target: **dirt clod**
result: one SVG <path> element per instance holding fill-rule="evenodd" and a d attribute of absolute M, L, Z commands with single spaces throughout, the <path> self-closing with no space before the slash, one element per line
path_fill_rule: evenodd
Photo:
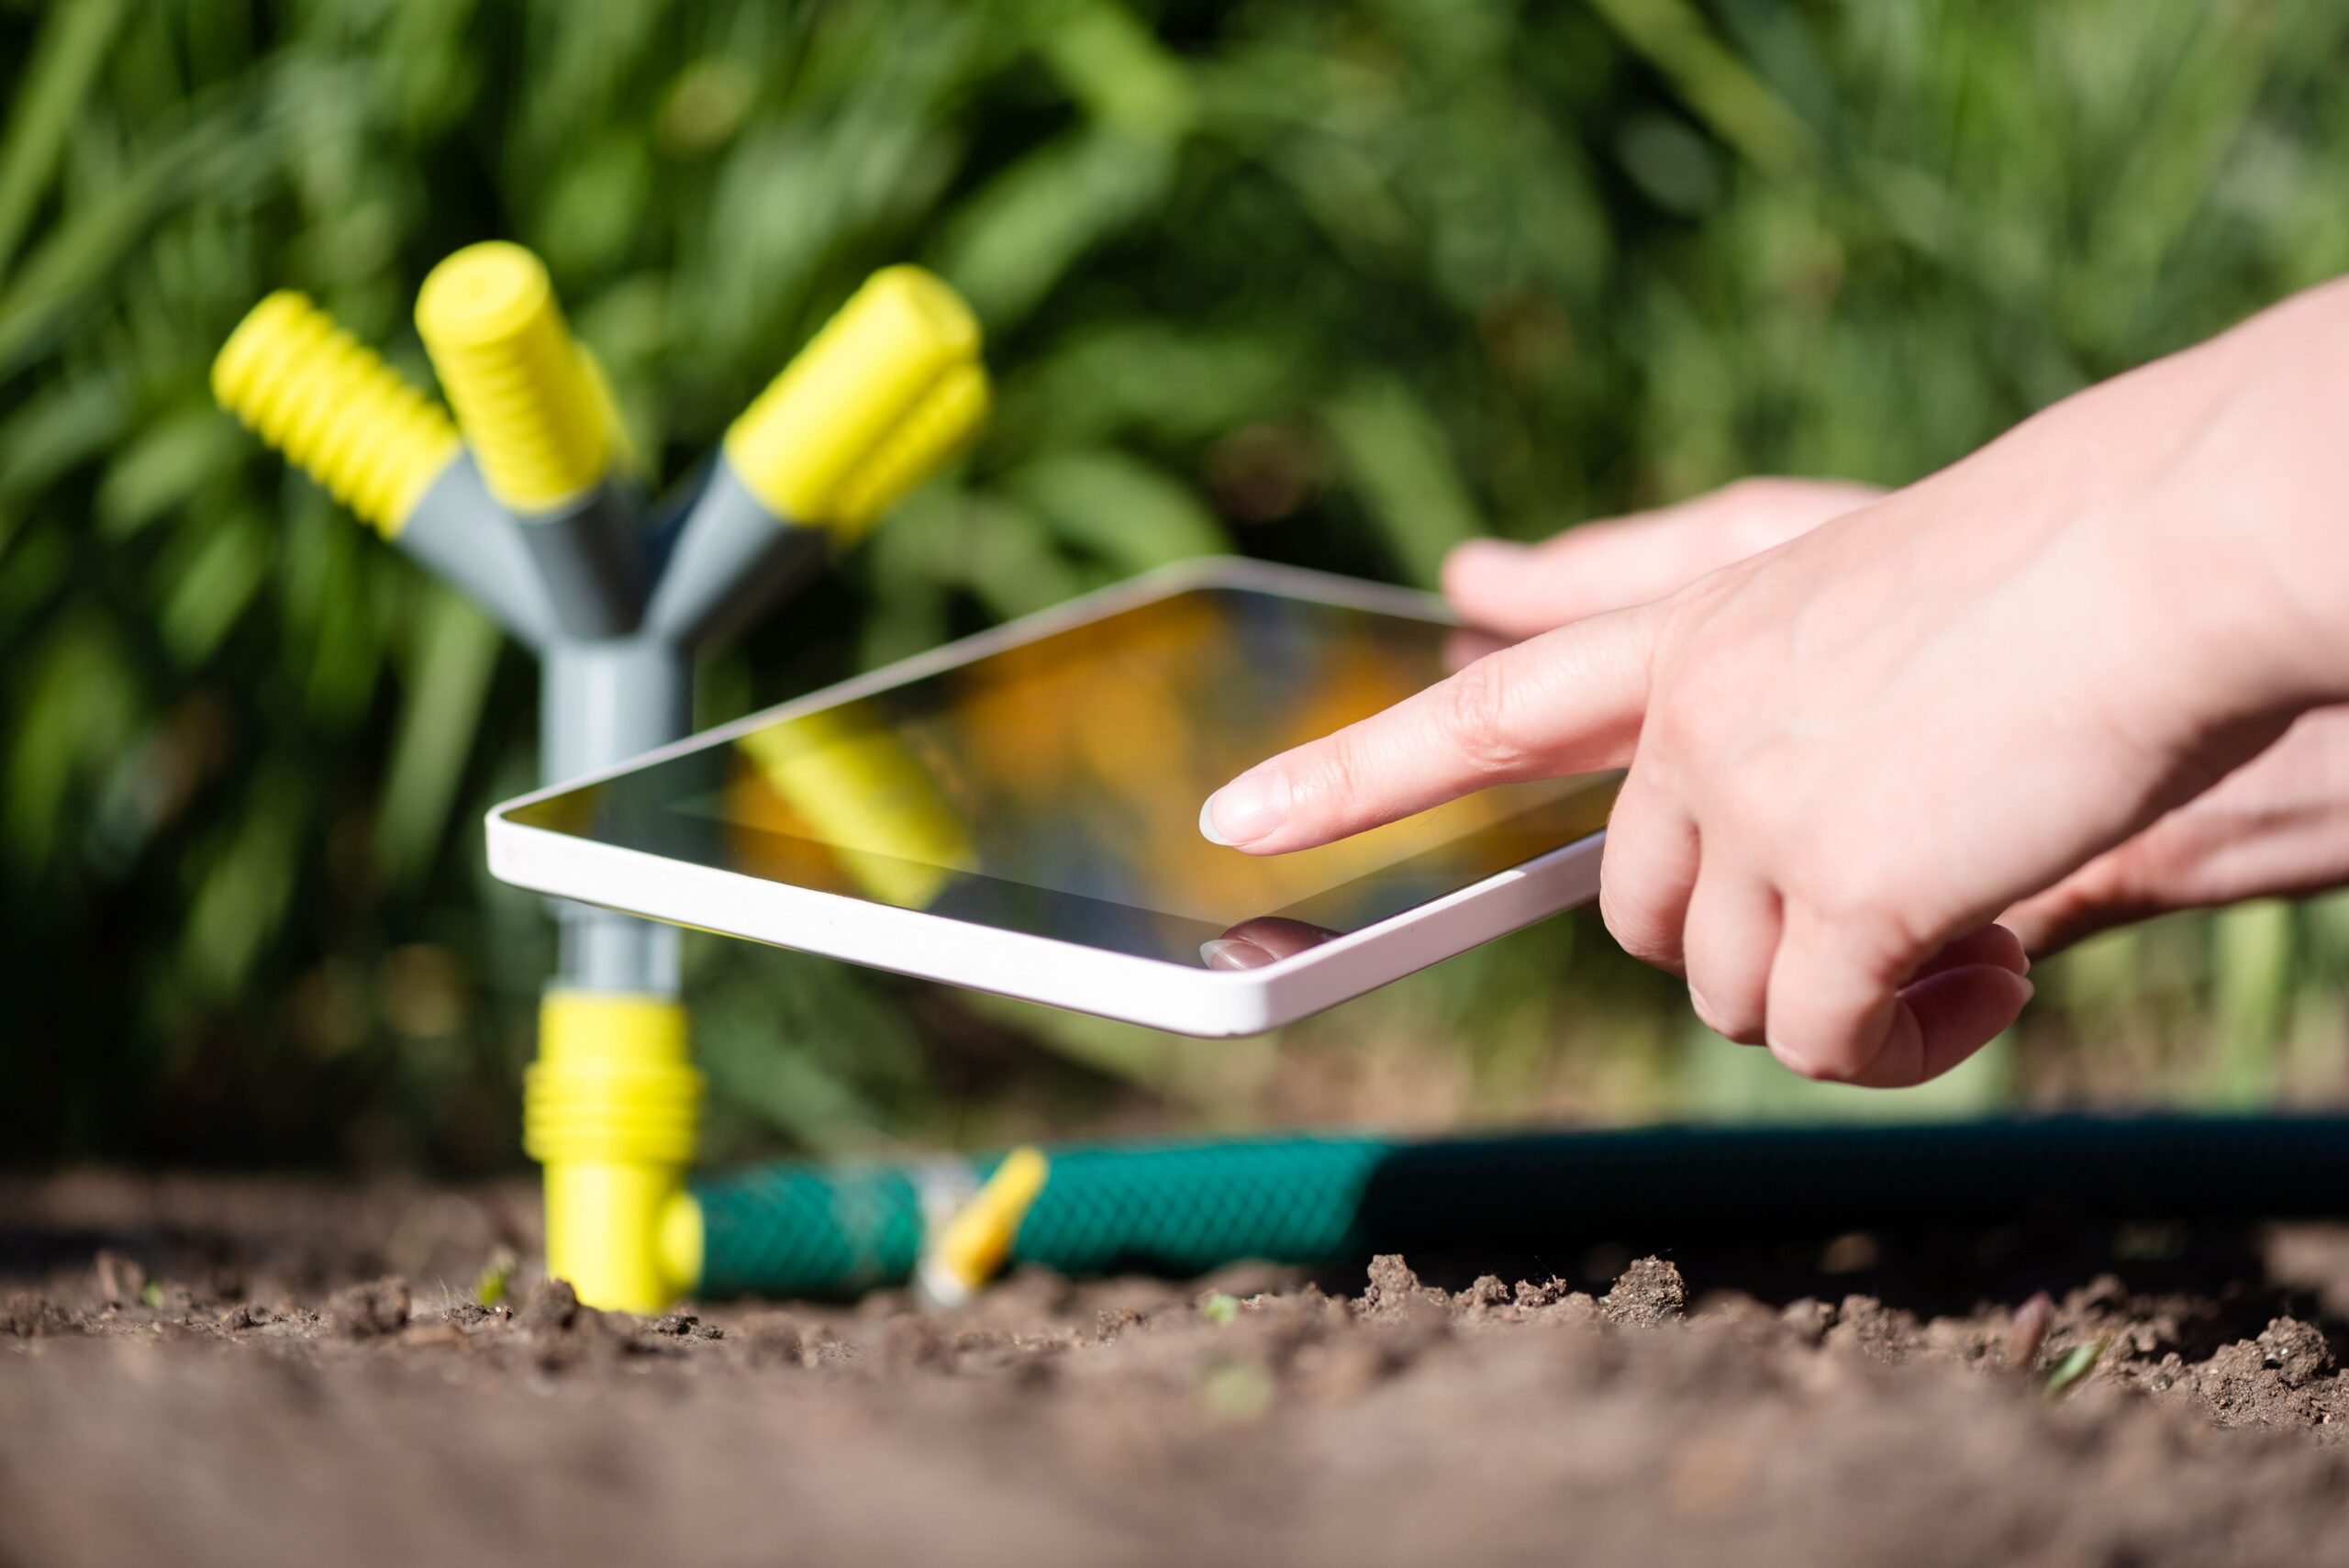
<path fill-rule="evenodd" d="M 2268 1366 L 2276 1369 L 2279 1381 L 2288 1388 L 2297 1389 L 2332 1369 L 2335 1361 L 2321 1329 L 2290 1317 L 2278 1317 L 2255 1340 Z"/>
<path fill-rule="evenodd" d="M 516 1326 L 524 1332 L 535 1336 L 560 1334 L 572 1329 L 579 1320 L 582 1308 L 573 1286 L 567 1281 L 556 1277 L 539 1280 L 516 1318 Z"/>
<path fill-rule="evenodd" d="M 61 1305 L 43 1296 L 20 1292 L 11 1294 L 0 1310 L 0 1333 L 11 1337 L 28 1339 L 74 1331 L 72 1317 Z"/>
<path fill-rule="evenodd" d="M 798 1320 L 787 1314 L 763 1310 L 744 1319 L 732 1338 L 744 1347 L 748 1360 L 754 1365 L 786 1365 L 796 1367 L 802 1364 L 807 1342 Z"/>
<path fill-rule="evenodd" d="M 1803 1341 L 1815 1345 L 1822 1341 L 1837 1320 L 1837 1309 L 1831 1304 L 1814 1297 L 1804 1297 L 1786 1305 L 1780 1311 L 1780 1320 Z"/>
<path fill-rule="evenodd" d="M 1368 1283 L 1359 1301 L 1358 1313 L 1366 1319 L 1405 1319 L 1425 1313 L 1442 1313 L 1449 1305 L 1449 1297 L 1443 1290 L 1425 1285 L 1401 1255 L 1383 1254 L 1373 1258 L 1368 1269 Z"/>
<path fill-rule="evenodd" d="M 331 1296 L 325 1316 L 329 1331 L 345 1339 L 365 1339 L 395 1333 L 408 1325 L 411 1305 L 407 1284 L 395 1276 L 347 1286 Z"/>
<path fill-rule="evenodd" d="M 1628 1327 L 1653 1328 L 1679 1319 L 1684 1315 L 1687 1300 L 1687 1288 L 1675 1264 L 1654 1256 L 1637 1260 L 1623 1272 L 1599 1305 L 1608 1320 Z"/>

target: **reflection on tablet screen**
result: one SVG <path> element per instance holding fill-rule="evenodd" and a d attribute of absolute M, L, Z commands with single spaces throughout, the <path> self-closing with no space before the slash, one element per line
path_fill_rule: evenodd
<path fill-rule="evenodd" d="M 1214 788 L 1255 762 L 1386 706 L 1447 673 L 1450 628 L 1436 623 L 1241 588 L 1202 588 L 1176 594 L 834 707 L 811 712 L 516 810 L 514 820 L 772 880 L 1197 967 L 1205 945 L 1248 922 L 1270 917 L 1336 933 L 1356 929 L 1586 836 L 1603 826 L 1617 778 L 1611 774 L 1496 787 L 1338 843 L 1282 857 L 1255 858 L 1208 843 L 1197 831 L 1200 804 Z"/>

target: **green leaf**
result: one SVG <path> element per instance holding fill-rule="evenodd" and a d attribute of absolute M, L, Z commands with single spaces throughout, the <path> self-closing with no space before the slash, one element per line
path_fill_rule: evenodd
<path fill-rule="evenodd" d="M 39 492 L 121 439 L 133 416 L 131 402 L 118 375 L 91 373 L 71 381 L 47 386 L 12 411 L 0 426 L 0 497 L 14 497 Z"/>
<path fill-rule="evenodd" d="M 108 462 L 97 492 L 95 510 L 100 530 L 110 542 L 117 545 L 168 511 L 184 505 L 204 485 L 244 456 L 251 439 L 207 400 L 198 404 L 185 404 L 149 424 Z"/>
<path fill-rule="evenodd" d="M 1039 49 L 1061 82 L 1097 121 L 1140 136 L 1173 140 L 1189 129 L 1197 111 L 1184 62 L 1164 48 L 1130 10 L 1108 0 L 1084 0 L 1078 4 L 1044 7 L 1051 19 L 1044 25 Z"/>
<path fill-rule="evenodd" d="M 1189 557 L 1218 553 L 1229 548 L 1229 540 L 1215 516 L 1186 489 L 1139 461 L 1108 449 L 1061 453 L 1028 463 L 1006 478 L 1007 486 L 1025 498 L 1061 539 L 1094 553 L 1123 574 L 1131 574 Z"/>
<path fill-rule="evenodd" d="M 14 742 L 5 781 L 8 841 L 22 861 L 37 864 L 49 859 L 56 849 L 67 800 L 93 761 L 127 743 L 137 723 L 139 687 L 117 630 L 95 606 L 87 606 L 56 627 L 44 644 L 29 652 L 33 673 L 14 725 Z"/>
<path fill-rule="evenodd" d="M 53 177 L 77 117 L 102 65 L 126 9 L 123 0 L 73 0 L 51 6 L 22 79 L 15 84 L 4 140 L 0 140 L 0 277 L 5 277 L 40 197 Z"/>
<path fill-rule="evenodd" d="M 180 934 L 180 971 L 200 993 L 214 998 L 228 995 L 240 986 L 263 949 L 278 936 L 292 901 L 298 865 L 296 848 L 306 825 L 312 794 L 285 773 L 268 773 L 255 783 L 235 831 L 217 845 L 197 880 Z"/>
<path fill-rule="evenodd" d="M 2089 1373 L 2098 1363 L 2106 1344 L 2102 1339 L 2077 1345 L 2065 1356 L 2051 1372 L 2044 1384 L 2043 1394 L 2050 1402 L 2059 1400 Z"/>
<path fill-rule="evenodd" d="M 389 876 L 412 881 L 428 870 L 442 847 L 463 767 L 477 744 L 485 698 L 503 639 L 499 628 L 482 610 L 457 595 L 443 592 L 431 595 L 406 668 L 401 704 L 375 837 L 375 850 Z"/>
<path fill-rule="evenodd" d="M 992 329 L 1000 330 L 1022 319 L 1091 250 L 1137 223 L 1158 205 L 1174 176 L 1175 159 L 1164 141 L 1099 128 L 1059 139 L 1011 166 L 963 207 L 947 232 L 939 267 Z"/>
<path fill-rule="evenodd" d="M 1446 434 L 1425 406 L 1397 381 L 1378 377 L 1362 383 L 1323 409 L 1323 418 L 1349 482 L 1361 497 L 1405 581 L 1419 586 L 1435 587 L 1443 558 L 1452 547 L 1486 530 L 1450 452 Z"/>
<path fill-rule="evenodd" d="M 1692 109 L 1705 118 L 1720 136 L 1767 173 L 1785 174 L 1813 159 L 1817 150 L 1812 133 L 1758 76 L 1721 44 L 1690 0 L 1591 0 L 1591 4 L 1632 47 L 1676 83 Z"/>
<path fill-rule="evenodd" d="M 163 150 L 84 203 L 73 206 L 11 277 L 0 298 L 0 378 L 14 373 L 61 332 L 76 311 L 83 309 L 133 255 L 160 213 L 195 199 L 195 182 L 187 179 L 206 155 L 227 143 L 227 126 L 207 119 L 188 129 Z"/>
<path fill-rule="evenodd" d="M 251 603 L 265 581 L 270 558 L 263 527 L 251 515 L 239 515 L 203 529 L 191 552 L 169 560 L 164 573 L 170 580 L 158 614 L 157 631 L 163 645 L 183 667 L 195 667 L 208 660 Z"/>

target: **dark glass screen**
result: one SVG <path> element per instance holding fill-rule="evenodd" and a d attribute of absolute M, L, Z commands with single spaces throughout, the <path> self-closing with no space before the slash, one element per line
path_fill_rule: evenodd
<path fill-rule="evenodd" d="M 1236 587 L 1188 589 L 834 707 L 799 716 L 515 810 L 513 820 L 789 884 L 1197 967 L 1204 942 L 1264 917 L 1322 932 L 1351 932 L 1586 836 L 1604 826 L 1616 774 L 1495 787 L 1336 845 L 1264 859 L 1208 844 L 1197 831 L 1200 803 L 1214 787 L 1257 761 L 1372 713 L 1443 676 L 1463 653 L 1459 632 L 1435 622 Z"/>

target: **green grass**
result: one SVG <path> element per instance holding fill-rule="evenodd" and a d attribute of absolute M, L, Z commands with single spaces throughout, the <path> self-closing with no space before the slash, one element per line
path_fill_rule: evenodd
<path fill-rule="evenodd" d="M 819 594 L 704 673 L 707 721 L 1174 556 L 1220 548 L 1424 584 L 1450 541 L 1484 528 L 1526 537 L 1764 469 L 1902 482 L 1953 458 L 2046 402 L 2349 265 L 2349 111 L 2338 91 L 2349 15 L 2323 3 L 1960 6 L 1923 0 L 1174 5 L 1031 0 L 648 5 L 21 1 L 0 17 L 0 826 L 7 984 L 31 1005 L 0 1040 L 0 1146 L 15 1152 L 511 1161 L 531 996 L 551 949 L 536 908 L 482 874 L 477 809 L 532 779 L 531 673 L 523 659 L 209 408 L 205 367 L 228 328 L 268 288 L 296 284 L 420 373 L 408 309 L 423 271 L 458 244 L 500 235 L 537 247 L 619 391 L 639 443 L 674 480 L 864 272 L 907 256 L 943 270 L 985 316 L 1002 413 L 961 480 L 911 504 Z M 1731 1048 L 1698 1042 L 1671 985 L 1631 968 L 1580 918 L 1531 931 L 1265 1043 L 1190 1047 L 950 996 L 794 956 L 697 941 L 691 956 L 723 1151 L 990 1137 L 1130 1109 L 1217 1126 L 1308 1115 L 1810 1114 L 1832 1094 L 1750 1084 Z M 2243 1101 L 2338 1090 L 2349 930 L 2335 903 L 2173 924 L 2098 944 L 2052 973 L 2036 1025 L 1967 1102 L 2076 1089 Z"/>

